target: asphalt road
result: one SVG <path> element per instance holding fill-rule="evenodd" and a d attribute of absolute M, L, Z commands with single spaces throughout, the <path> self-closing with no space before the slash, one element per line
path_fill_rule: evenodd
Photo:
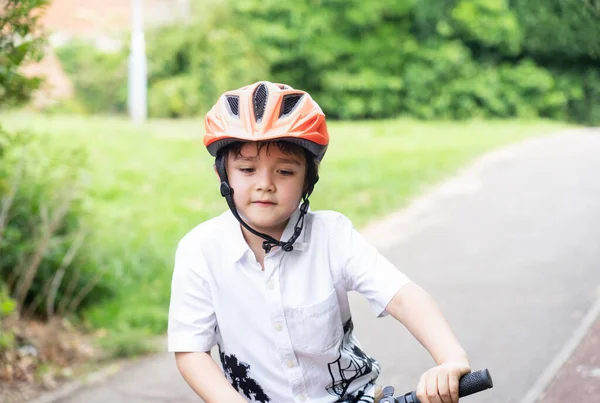
<path fill-rule="evenodd" d="M 438 302 L 470 356 L 473 368 L 490 368 L 495 388 L 460 401 L 472 403 L 496 403 L 519 402 L 570 337 L 582 318 L 599 296 L 600 276 L 600 131 L 584 130 L 527 141 L 485 156 L 451 180 L 432 190 L 406 210 L 368 228 L 364 232 L 397 267 L 430 292 Z M 56 400 L 63 403 L 106 403 L 189 402 L 198 401 L 178 374 L 172 356 L 165 354 L 144 359 L 124 369 L 106 381 L 77 391 L 69 397 Z M 421 373 L 433 364 L 427 353 L 402 326 L 390 318 L 375 319 L 363 297 L 353 296 L 352 303 L 357 334 L 364 348 L 382 363 L 381 383 L 395 385 L 397 393 L 414 389 Z"/>

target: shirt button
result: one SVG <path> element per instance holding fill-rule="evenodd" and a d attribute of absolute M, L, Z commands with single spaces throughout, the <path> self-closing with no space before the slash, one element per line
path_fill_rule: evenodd
<path fill-rule="evenodd" d="M 280 323 L 278 323 L 274 325 L 274 329 L 277 331 L 281 331 L 283 328 L 282 324 Z"/>
<path fill-rule="evenodd" d="M 275 283 L 272 279 L 267 285 L 267 289 L 269 290 L 273 290 L 275 287 Z"/>
<path fill-rule="evenodd" d="M 299 394 L 298 399 L 302 402 L 306 401 L 306 397 L 303 393 L 302 395 L 300 395 Z"/>
<path fill-rule="evenodd" d="M 295 366 L 293 365 L 295 365 L 293 360 L 287 360 L 287 362 L 286 362 L 288 367 L 291 368 Z"/>

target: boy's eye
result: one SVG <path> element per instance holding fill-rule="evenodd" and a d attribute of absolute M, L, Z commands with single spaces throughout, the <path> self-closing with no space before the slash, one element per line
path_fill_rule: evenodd
<path fill-rule="evenodd" d="M 285 170 L 279 170 L 280 174 L 284 176 L 290 176 L 294 174 L 294 172 L 293 171 Z"/>
<path fill-rule="evenodd" d="M 255 171 L 255 169 L 254 168 L 246 167 L 242 167 L 238 169 L 241 170 L 239 171 L 246 173 L 251 173 Z"/>

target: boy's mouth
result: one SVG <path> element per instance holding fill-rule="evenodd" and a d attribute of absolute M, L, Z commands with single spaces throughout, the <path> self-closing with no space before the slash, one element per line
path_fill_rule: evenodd
<path fill-rule="evenodd" d="M 256 204 L 260 206 L 269 206 L 277 204 L 275 203 L 270 201 L 264 200 L 260 200 L 262 201 L 254 201 L 253 204 Z"/>

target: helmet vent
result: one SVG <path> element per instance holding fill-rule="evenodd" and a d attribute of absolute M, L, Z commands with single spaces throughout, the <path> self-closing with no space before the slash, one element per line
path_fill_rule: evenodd
<path fill-rule="evenodd" d="M 256 121 L 260 122 L 264 114 L 265 109 L 268 95 L 267 87 L 263 84 L 260 84 L 255 91 L 254 96 L 254 110 Z"/>
<path fill-rule="evenodd" d="M 239 96 L 228 95 L 226 98 L 228 105 L 230 113 L 235 116 L 239 118 Z"/>
<path fill-rule="evenodd" d="M 293 111 L 298 104 L 300 100 L 303 96 L 303 94 L 291 94 L 284 96 L 281 109 L 280 116 L 281 117 L 287 116 L 288 115 Z"/>

